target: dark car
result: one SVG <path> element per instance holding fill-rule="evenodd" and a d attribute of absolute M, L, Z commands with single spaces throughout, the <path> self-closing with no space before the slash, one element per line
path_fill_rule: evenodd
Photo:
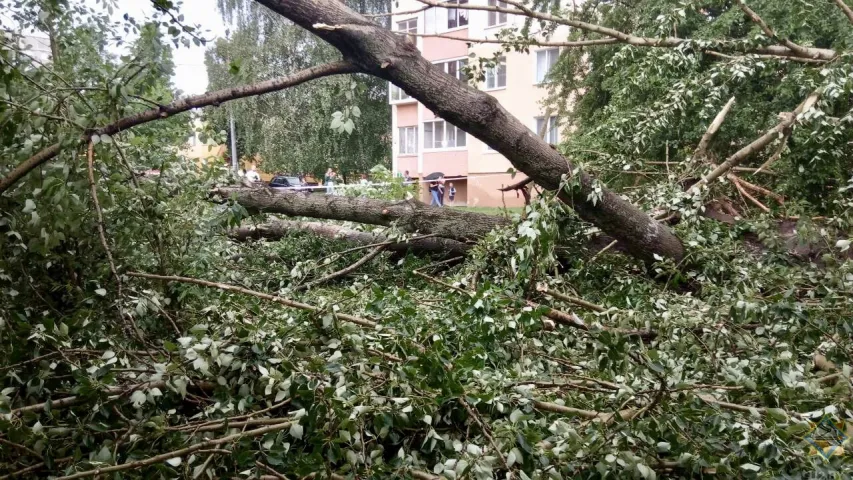
<path fill-rule="evenodd" d="M 300 190 L 302 186 L 302 183 L 298 177 L 292 176 L 286 176 L 280 175 L 272 178 L 269 184 L 269 188 L 276 189 Z"/>

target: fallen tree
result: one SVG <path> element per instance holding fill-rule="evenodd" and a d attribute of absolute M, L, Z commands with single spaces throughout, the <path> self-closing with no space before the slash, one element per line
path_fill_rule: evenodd
<path fill-rule="evenodd" d="M 256 0 L 261 4 L 289 19 L 337 48 L 346 60 L 357 66 L 361 71 L 390 81 L 442 118 L 473 135 L 504 155 L 514 166 L 544 188 L 554 190 L 560 188 L 562 179 L 568 179 L 572 185 L 559 193 L 559 197 L 574 208 L 580 216 L 615 238 L 634 256 L 650 262 L 657 256 L 680 261 L 685 253 L 683 245 L 668 227 L 658 222 L 619 195 L 609 190 L 585 173 L 576 171 L 573 164 L 502 107 L 494 97 L 448 75 L 422 56 L 417 48 L 402 37 L 362 16 L 336 0 Z"/>
<path fill-rule="evenodd" d="M 454 209 L 430 206 L 416 200 L 389 201 L 368 198 L 325 195 L 315 195 L 293 192 L 278 192 L 263 188 L 245 188 L 223 187 L 211 191 L 212 195 L 224 198 L 231 198 L 250 212 L 260 212 L 355 222 L 374 225 L 388 226 L 395 225 L 403 231 L 436 236 L 463 242 L 479 239 L 496 227 L 508 225 L 509 221 L 502 217 Z"/>
<path fill-rule="evenodd" d="M 455 240 L 433 236 L 412 238 L 406 241 L 395 241 L 382 233 L 361 231 L 350 229 L 329 223 L 274 219 L 263 224 L 242 226 L 229 232 L 229 237 L 240 242 L 254 239 L 279 240 L 296 231 L 309 232 L 326 238 L 343 240 L 361 246 L 374 246 L 385 245 L 385 250 L 399 252 L 408 252 L 453 256 L 466 255 L 472 246 Z"/>

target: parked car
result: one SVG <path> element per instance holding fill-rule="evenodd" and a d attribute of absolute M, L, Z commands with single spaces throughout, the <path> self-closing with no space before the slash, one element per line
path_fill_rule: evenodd
<path fill-rule="evenodd" d="M 300 190 L 302 186 L 302 183 L 298 177 L 292 176 L 287 176 L 279 175 L 273 177 L 268 185 L 272 189 Z"/>

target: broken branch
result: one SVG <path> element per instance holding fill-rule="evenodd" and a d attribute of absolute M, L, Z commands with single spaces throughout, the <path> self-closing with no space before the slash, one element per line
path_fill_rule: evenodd
<path fill-rule="evenodd" d="M 91 135 L 112 135 L 136 126 L 193 109 L 212 105 L 216 105 L 233 100 L 276 91 L 295 86 L 310 80 L 336 74 L 354 73 L 358 70 L 354 65 L 346 61 L 338 61 L 306 69 L 290 75 L 246 86 L 228 88 L 185 98 L 161 107 L 147 110 L 121 119 L 111 124 L 86 133 L 81 138 L 81 142 L 86 142 Z M 35 168 L 58 155 L 61 151 L 60 144 L 56 143 L 43 149 L 18 165 L 0 180 L 0 195 Z"/>

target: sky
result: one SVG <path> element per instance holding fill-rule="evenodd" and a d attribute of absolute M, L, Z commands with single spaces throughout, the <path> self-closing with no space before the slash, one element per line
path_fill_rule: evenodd
<path fill-rule="evenodd" d="M 173 81 L 175 87 L 188 95 L 204 93 L 209 85 L 204 60 L 205 46 L 197 47 L 191 43 L 191 47 L 187 48 L 182 45 L 178 49 L 173 48 L 174 61 L 176 65 Z M 210 41 L 225 36 L 225 32 L 228 27 L 221 18 L 216 6 L 216 0 L 183 0 L 183 4 L 179 7 L 179 12 L 184 15 L 184 23 L 188 25 L 199 25 L 201 29 L 201 37 Z M 139 21 L 149 18 L 154 11 L 149 1 L 145 0 L 117 0 L 118 7 L 114 15 L 116 21 L 121 21 L 123 13 L 128 13 Z M 98 0 L 89 0 L 89 4 L 96 4 Z M 128 37 L 128 41 L 134 40 Z"/>

